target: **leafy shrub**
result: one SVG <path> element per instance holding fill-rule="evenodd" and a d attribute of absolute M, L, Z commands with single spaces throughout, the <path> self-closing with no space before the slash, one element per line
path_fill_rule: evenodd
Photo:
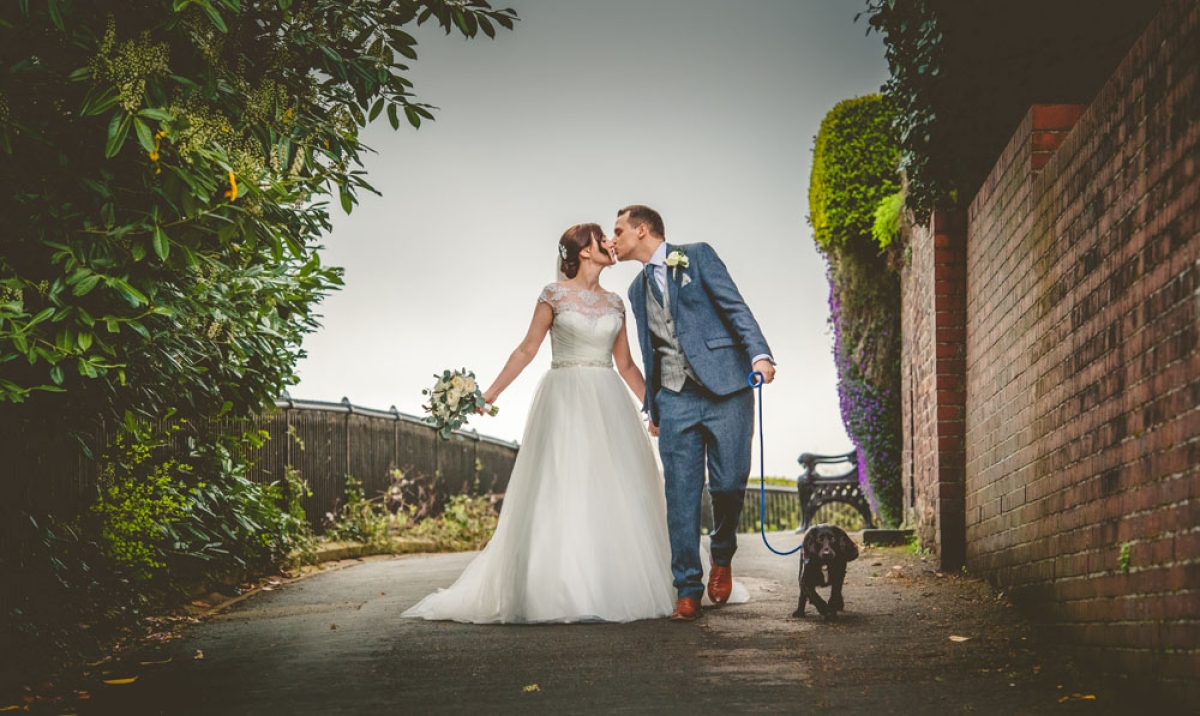
<path fill-rule="evenodd" d="M 359 480 L 347 475 L 345 502 L 326 516 L 326 535 L 329 539 L 354 541 L 385 550 L 401 539 L 415 539 L 429 541 L 431 549 L 442 551 L 462 551 L 479 549 L 486 545 L 496 527 L 497 515 L 492 499 L 488 496 L 451 495 L 445 502 L 440 512 L 434 512 L 439 496 L 420 480 L 409 480 L 399 471 L 393 471 L 391 486 L 375 498 L 367 498 Z M 406 497 L 406 492 L 418 498 Z"/>
<path fill-rule="evenodd" d="M 817 245 L 826 253 L 871 242 L 876 209 L 882 199 L 899 189 L 899 176 L 897 171 L 898 147 L 892 126 L 893 115 L 881 95 L 874 94 L 839 102 L 824 118 L 814 144 L 809 191 L 809 218 Z"/>
<path fill-rule="evenodd" d="M 892 241 L 901 211 L 897 168 L 898 145 L 891 127 L 891 109 L 879 94 L 840 102 L 825 117 L 815 143 L 809 201 L 815 241 L 829 261 L 830 313 L 835 335 L 834 358 L 838 370 L 840 406 L 846 430 L 858 450 L 863 487 L 884 524 L 895 527 L 902 519 L 900 377 L 900 319 L 899 246 Z"/>
<path fill-rule="evenodd" d="M 383 496 L 372 499 L 366 498 L 361 481 L 347 474 L 344 503 L 337 505 L 334 510 L 326 515 L 326 535 L 329 539 L 359 542 L 368 545 L 381 546 L 387 543 L 390 537 L 389 524 L 392 516 L 385 507 Z"/>
<path fill-rule="evenodd" d="M 904 194 L 901 190 L 882 198 L 875 210 L 874 221 L 872 228 L 872 236 L 881 249 L 887 249 L 898 235 L 900 230 L 901 216 L 904 206 Z"/>

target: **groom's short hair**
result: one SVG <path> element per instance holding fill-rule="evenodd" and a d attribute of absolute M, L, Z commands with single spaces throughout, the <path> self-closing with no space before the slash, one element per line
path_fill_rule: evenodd
<path fill-rule="evenodd" d="M 665 239 L 665 231 L 661 215 L 656 211 L 648 206 L 635 204 L 626 207 L 618 211 L 618 217 L 625 213 L 629 213 L 629 222 L 631 226 L 636 227 L 642 224 L 646 224 L 653 235 Z"/>

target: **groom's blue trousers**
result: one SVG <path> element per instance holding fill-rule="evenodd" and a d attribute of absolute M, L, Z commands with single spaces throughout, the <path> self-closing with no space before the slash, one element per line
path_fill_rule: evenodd
<path fill-rule="evenodd" d="M 713 508 L 714 528 L 710 536 L 713 565 L 729 566 L 737 548 L 736 535 L 751 465 L 751 448 L 754 425 L 754 394 L 749 387 L 727 396 L 717 396 L 689 379 L 679 393 L 663 388 L 656 394 L 659 416 L 659 450 L 664 469 L 667 516 L 672 559 L 671 568 L 678 596 L 701 599 L 704 591 L 703 572 L 700 555 L 701 502 L 706 476 Z"/>

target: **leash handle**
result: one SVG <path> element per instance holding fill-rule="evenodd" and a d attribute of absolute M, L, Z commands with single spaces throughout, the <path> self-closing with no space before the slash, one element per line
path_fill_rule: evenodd
<path fill-rule="evenodd" d="M 771 552 L 783 556 L 794 554 L 802 549 L 803 543 L 795 548 L 786 552 L 775 549 L 768 541 L 765 530 L 766 508 L 765 483 L 765 449 L 764 440 L 762 387 L 765 382 L 763 374 L 759 371 L 753 371 L 747 377 L 748 385 L 757 392 L 760 457 L 760 531 L 763 542 Z"/>

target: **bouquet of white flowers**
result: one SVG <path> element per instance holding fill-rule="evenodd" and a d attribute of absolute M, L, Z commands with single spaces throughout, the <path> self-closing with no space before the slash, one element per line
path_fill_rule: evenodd
<path fill-rule="evenodd" d="M 431 389 L 426 389 L 421 392 L 431 397 L 428 405 L 422 406 L 429 415 L 424 420 L 436 427 L 441 438 L 447 441 L 452 432 L 467 422 L 468 416 L 481 409 L 494 417 L 498 412 L 498 408 L 487 404 L 475 380 L 474 373 L 463 369 L 457 371 L 445 370 L 440 376 L 434 375 L 437 381 Z"/>

